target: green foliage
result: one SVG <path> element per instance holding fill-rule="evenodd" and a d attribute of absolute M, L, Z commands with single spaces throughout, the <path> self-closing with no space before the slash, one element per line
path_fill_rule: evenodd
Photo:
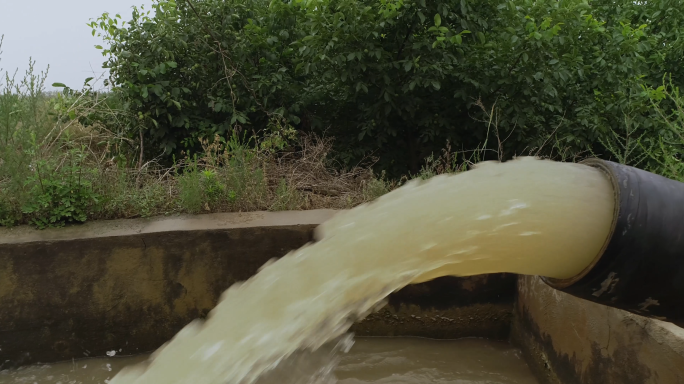
<path fill-rule="evenodd" d="M 111 71 L 113 83 L 122 97 L 147 125 L 146 137 L 167 154 L 179 154 L 181 150 L 198 150 L 201 139 L 230 136 L 233 130 L 252 128 L 264 129 L 273 117 L 279 117 L 296 123 L 300 121 L 297 115 L 301 104 L 295 80 L 291 80 L 294 52 L 288 45 L 297 37 L 288 33 L 297 16 L 297 10 L 277 1 L 270 5 L 264 1 L 228 2 L 215 0 L 198 2 L 192 6 L 186 0 L 178 3 L 161 0 L 153 5 L 154 13 L 135 8 L 132 20 L 124 22 L 119 16 L 104 15 L 90 24 L 94 33 L 101 33 L 110 46 L 102 52 L 109 58 L 105 64 Z"/>
<path fill-rule="evenodd" d="M 614 161 L 642 168 L 675 180 L 684 181 L 684 108 L 684 98 L 680 93 L 679 87 L 675 86 L 670 76 L 665 76 L 662 85 L 656 87 L 642 86 L 642 95 L 650 102 L 653 120 L 660 128 L 658 137 L 649 137 L 647 133 L 639 132 L 631 120 L 631 116 L 625 115 L 624 131 L 611 130 L 611 135 L 600 139 L 602 144 L 607 150 Z"/>
<path fill-rule="evenodd" d="M 634 166 L 639 166 L 649 155 L 642 151 L 643 146 L 642 141 L 647 134 L 643 133 L 639 136 L 634 125 L 630 124 L 630 119 L 626 115 L 625 120 L 624 135 L 611 129 L 611 135 L 607 138 L 599 138 L 601 143 L 610 153 L 614 158 L 614 160 L 622 164 L 628 164 Z"/>
<path fill-rule="evenodd" d="M 684 95 L 680 95 L 680 89 L 674 85 L 669 78 L 664 84 L 656 88 L 645 89 L 660 119 L 668 129 L 660 137 L 656 144 L 651 143 L 648 148 L 641 147 L 652 161 L 648 169 L 653 172 L 663 175 L 669 178 L 684 182 Z"/>
<path fill-rule="evenodd" d="M 483 149 L 504 153 L 504 158 L 541 150 L 546 156 L 556 145 L 575 153 L 588 150 L 608 158 L 610 151 L 601 144 L 626 128 L 624 116 L 629 115 L 630 130 L 655 144 L 663 129 L 640 85 L 655 87 L 666 72 L 677 86 L 684 81 L 682 36 L 684 9 L 678 0 L 656 0 L 643 2 L 604 0 L 436 0 L 325 0 L 315 1 L 213 0 L 176 2 L 157 0 L 152 14 L 137 10 L 129 23 L 105 14 L 90 25 L 111 44 L 104 52 L 114 85 L 147 126 L 146 138 L 167 153 L 199 148 L 200 139 L 228 135 L 233 131 L 267 132 L 268 122 L 277 117 L 298 130 L 324 132 L 335 137 L 340 160 L 350 166 L 371 155 L 379 157 L 377 165 L 394 177 L 419 170 L 424 158 L 440 150 L 447 140 L 461 150 L 480 147 L 487 135 L 486 116 L 478 104 L 498 107 L 501 142 Z"/>
<path fill-rule="evenodd" d="M 325 207 L 344 208 L 370 200 L 394 188 L 401 176 L 428 178 L 437 174 L 461 171 L 479 161 L 531 154 L 570 161 L 589 153 L 683 180 L 684 102 L 679 92 L 684 80 L 684 8 L 679 0 L 436 0 L 155 0 L 151 11 L 136 7 L 130 21 L 106 14 L 90 23 L 94 34 L 100 34 L 109 45 L 102 47 L 112 92 L 95 92 L 93 78 L 86 79 L 80 91 L 55 82 L 63 90 L 52 96 L 44 94 L 45 72 L 35 72 L 32 62 L 22 79 L 6 72 L 0 80 L 0 226 L 31 222 L 43 228 L 93 218 L 139 217 L 176 212 L 236 211 Z M 312 149 L 303 135 L 311 134 L 335 138 L 335 151 L 325 142 Z M 383 172 L 379 179 L 366 169 L 355 167 L 370 160 Z"/>
<path fill-rule="evenodd" d="M 225 187 L 219 182 L 215 171 L 207 169 L 202 172 L 202 186 L 205 193 L 209 202 L 216 202 L 221 196 L 225 192 Z M 234 193 L 232 196 L 228 196 L 228 200 L 234 200 L 236 196 Z"/>
<path fill-rule="evenodd" d="M 31 166 L 36 168 L 25 184 L 28 190 L 27 201 L 22 207 L 22 212 L 30 216 L 30 222 L 39 228 L 54 227 L 62 226 L 67 223 L 78 222 L 85 222 L 92 207 L 98 203 L 99 196 L 92 189 L 92 183 L 88 178 L 93 176 L 91 172 L 86 171 L 82 165 L 84 157 L 83 148 L 70 150 L 66 159 L 60 166 L 44 160 L 37 162 Z"/>
<path fill-rule="evenodd" d="M 182 207 L 178 200 L 175 190 L 163 176 L 153 170 L 140 170 L 132 173 L 130 169 L 116 167 L 115 169 L 110 168 L 102 172 L 93 187 L 101 196 L 101 202 L 97 211 L 93 215 L 89 215 L 89 219 L 106 219 L 144 217 L 167 214 L 182 211 Z"/>
<path fill-rule="evenodd" d="M 26 73 L 21 78 L 17 78 L 17 73 L 0 72 L 0 225 L 10 226 L 19 221 L 22 216 L 21 207 L 26 201 L 26 187 L 25 182 L 33 173 L 31 166 L 37 156 L 44 156 L 41 145 L 53 126 L 49 110 L 46 106 L 43 88 L 47 72 L 37 72 L 34 67 L 34 61 L 29 60 L 29 65 Z M 0 52 L 2 47 L 2 38 L 0 38 Z"/>
<path fill-rule="evenodd" d="M 273 205 L 270 208 L 271 210 L 276 211 L 292 210 L 301 205 L 301 196 L 296 189 L 289 185 L 285 179 L 281 179 L 276 190 L 276 198 Z"/>
<path fill-rule="evenodd" d="M 684 78 L 675 60 L 660 60 L 664 47 L 681 60 L 681 53 L 670 50 L 671 38 L 657 33 L 643 20 L 628 19 L 636 4 L 624 1 L 621 8 L 605 10 L 588 1 L 513 1 L 435 2 L 428 4 L 406 2 L 387 20 L 368 3 L 368 7 L 357 7 L 353 1 L 331 3 L 327 13 L 320 6 L 308 20 L 316 36 L 306 44 L 318 71 L 331 74 L 330 78 L 318 75 L 310 77 L 324 93 L 316 98 L 326 101 L 325 105 L 340 107 L 325 113 L 338 119 L 329 132 L 348 145 L 347 152 L 360 156 L 378 150 L 385 167 L 399 165 L 394 174 L 416 169 L 418 161 L 437 151 L 446 139 L 463 149 L 476 148 L 486 140 L 486 126 L 476 120 L 487 120 L 478 104 L 495 105 L 500 112 L 498 130 L 505 141 L 501 149 L 509 156 L 524 154 L 532 147 L 540 147 L 542 138 L 555 129 L 554 136 L 575 152 L 590 148 L 604 155 L 599 139 L 624 127 L 624 114 L 629 113 L 637 130 L 656 138 L 659 127 L 655 126 L 648 100 L 641 96 L 640 82 L 657 81 L 664 71 L 679 71 L 678 82 Z M 446 28 L 445 33 L 460 34 L 469 31 L 460 44 L 434 44 L 430 28 Z M 683 17 L 675 2 L 662 2 L 672 17 Z M 331 103 L 345 89 L 346 105 Z M 420 15 L 439 14 L 434 23 Z M 334 55 L 326 49 L 331 41 L 335 41 Z M 330 60 L 320 59 L 320 50 L 331 56 Z M 653 4 L 637 5 L 646 11 Z M 346 38 L 353 30 L 358 39 Z M 672 33 L 681 34 L 681 27 Z"/>
<path fill-rule="evenodd" d="M 201 211 L 204 198 L 203 195 L 202 175 L 198 168 L 196 159 L 194 159 L 184 173 L 178 177 L 180 194 L 180 200 L 183 207 L 191 213 L 196 213 Z"/>
<path fill-rule="evenodd" d="M 166 167 L 145 156 L 143 136 L 146 129 L 145 120 L 132 113 L 121 94 L 95 91 L 93 79 L 87 79 L 80 91 L 59 83 L 52 84 L 63 89 L 56 94 L 46 94 L 44 90 L 46 72 L 36 73 L 31 60 L 27 73 L 22 78 L 6 73 L 0 80 L 0 226 L 31 224 L 39 228 L 52 227 L 94 219 L 127 218 L 186 212 L 248 211 L 278 209 L 346 208 L 366 201 L 365 185 L 374 183 L 373 173 L 367 168 L 356 168 L 349 172 L 330 169 L 326 155 L 331 152 L 331 141 L 298 137 L 297 132 L 287 119 L 278 115 L 269 116 L 260 134 L 234 131 L 225 136 L 214 135 L 213 140 L 198 139 L 200 148 L 187 150 L 174 165 Z M 313 176 L 320 185 L 332 185 L 339 195 L 333 196 L 302 186 L 301 180 Z"/>
<path fill-rule="evenodd" d="M 395 184 L 387 180 L 385 175 L 386 174 L 382 173 L 379 178 L 375 178 L 370 180 L 364 185 L 363 192 L 364 200 L 371 201 L 389 192 L 395 188 Z"/>

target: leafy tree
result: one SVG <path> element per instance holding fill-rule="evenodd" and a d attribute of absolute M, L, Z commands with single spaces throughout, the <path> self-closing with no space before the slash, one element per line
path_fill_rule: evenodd
<path fill-rule="evenodd" d="M 259 132 L 274 126 L 273 119 L 293 124 L 300 130 L 323 132 L 336 137 L 341 159 L 352 164 L 369 155 L 380 156 L 379 167 L 395 175 L 419 169 L 423 159 L 449 142 L 461 149 L 484 147 L 501 151 L 508 156 L 534 153 L 549 154 L 555 145 L 571 152 L 590 151 L 610 158 L 604 144 L 617 132 L 627 132 L 654 143 L 669 132 L 657 118 L 643 87 L 656 87 L 667 72 L 676 86 L 684 81 L 682 38 L 684 14 L 677 0 L 632 1 L 624 0 L 343 0 L 183 0 L 179 2 L 157 0 L 153 14 L 137 10 L 129 23 L 106 14 L 90 24 L 111 44 L 104 52 L 114 85 L 149 127 L 146 136 L 168 154 L 197 148 L 199 139 L 244 130 Z"/>
<path fill-rule="evenodd" d="M 134 8 L 132 20 L 124 22 L 119 15 L 111 17 L 108 13 L 90 23 L 94 33 L 100 33 L 110 45 L 102 53 L 108 58 L 103 67 L 110 68 L 111 82 L 141 120 L 148 122 L 149 128 L 145 135 L 169 155 L 181 149 L 197 149 L 201 138 L 212 138 L 216 135 L 227 136 L 234 130 L 264 128 L 271 117 L 289 119 L 295 123 L 299 122 L 296 112 L 302 107 L 292 70 L 293 49 L 288 46 L 297 37 L 288 33 L 295 21 L 297 9 L 276 1 L 270 9 L 264 1 L 202 1 L 195 4 L 162 0 L 154 3 L 152 12 Z"/>

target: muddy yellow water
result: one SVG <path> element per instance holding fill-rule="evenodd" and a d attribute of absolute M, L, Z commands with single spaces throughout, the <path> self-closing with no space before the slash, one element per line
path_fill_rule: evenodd
<path fill-rule="evenodd" d="M 344 335 L 352 323 L 377 308 L 388 294 L 408 284 L 446 275 L 462 276 L 498 272 L 507 272 L 565 278 L 578 274 L 599 253 L 607 238 L 613 214 L 613 191 L 608 179 L 596 169 L 583 165 L 524 159 L 502 163 L 484 163 L 474 170 L 455 175 L 439 176 L 424 182 L 412 182 L 370 203 L 339 214 L 317 229 L 317 241 L 266 265 L 252 278 L 227 290 L 206 321 L 191 323 L 143 364 L 121 371 L 111 382 L 117 384 L 246 384 L 267 382 L 281 383 L 286 367 L 302 367 L 302 375 L 316 377 L 315 382 L 325 382 L 326 373 L 335 362 L 306 365 L 320 358 L 325 346 L 335 344 L 337 349 L 345 349 Z"/>
<path fill-rule="evenodd" d="M 478 339 L 446 340 L 436 340 L 409 338 L 362 338 L 355 341 L 349 352 L 340 356 L 337 366 L 327 380 L 339 384 L 482 384 L 538 384 L 522 358 L 519 351 L 505 343 Z M 26 383 L 31 384 L 105 384 L 125 365 L 136 363 L 145 360 L 145 356 L 132 357 L 77 360 L 79 361 L 28 367 L 13 371 L 0 372 L 0 384 Z M 302 379 L 301 384 L 309 382 Z"/>
<path fill-rule="evenodd" d="M 388 294 L 408 284 L 444 275 L 472 275 L 496 272 L 509 272 L 565 278 L 578 274 L 599 253 L 607 239 L 613 215 L 614 200 L 612 186 L 600 170 L 582 165 L 524 158 L 504 163 L 483 163 L 474 170 L 455 175 L 442 175 L 424 182 L 414 181 L 372 202 L 337 215 L 317 229 L 317 242 L 303 247 L 265 266 L 247 282 L 230 286 L 205 322 L 192 322 L 155 353 L 149 362 L 120 372 L 111 382 L 117 384 L 251 384 L 286 361 L 331 342 L 344 335 L 353 322 L 376 308 Z"/>

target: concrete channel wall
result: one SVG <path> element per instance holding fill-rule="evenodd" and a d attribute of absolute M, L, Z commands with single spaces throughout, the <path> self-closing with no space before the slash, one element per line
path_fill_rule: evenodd
<path fill-rule="evenodd" d="M 0 369 L 26 364 L 105 355 L 107 351 L 115 350 L 120 354 L 132 354 L 154 350 L 170 338 L 192 319 L 204 317 L 213 308 L 222 292 L 234 283 L 248 279 L 268 260 L 278 257 L 311 241 L 314 228 L 336 212 L 324 211 L 238 213 L 94 222 L 78 226 L 40 231 L 27 228 L 0 228 Z M 353 327 L 359 335 L 390 336 L 408 335 L 441 338 L 480 337 L 503 339 L 508 338 L 514 305 L 517 276 L 501 274 L 462 278 L 443 278 L 406 288 L 392 295 L 386 307 Z"/>
<path fill-rule="evenodd" d="M 24 227 L 11 229 L 0 228 L 0 369 L 26 364 L 105 355 L 107 351 L 115 350 L 120 354 L 132 354 L 154 350 L 194 318 L 204 317 L 215 305 L 221 293 L 233 283 L 248 279 L 268 260 L 282 256 L 312 240 L 315 227 L 332 216 L 334 211 L 320 210 L 301 212 L 266 212 L 219 214 L 95 222 L 65 228 L 40 231 Z M 550 288 L 537 277 L 494 274 L 465 278 L 445 277 L 427 283 L 409 286 L 391 295 L 387 306 L 353 326 L 353 331 L 362 336 L 417 336 L 438 338 L 484 337 L 511 341 L 522 349 L 531 367 L 543 384 L 684 384 L 684 330 L 671 324 L 645 318 L 576 298 Z"/>
<path fill-rule="evenodd" d="M 538 277 L 520 276 L 518 284 L 518 297 L 512 331 L 512 341 L 522 348 L 532 369 L 544 384 L 684 384 L 684 329 L 670 323 L 650 319 L 574 297 L 551 288 Z"/>

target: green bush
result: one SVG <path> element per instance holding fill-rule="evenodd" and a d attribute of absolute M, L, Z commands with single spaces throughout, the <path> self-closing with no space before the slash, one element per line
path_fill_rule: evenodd
<path fill-rule="evenodd" d="M 440 173 L 457 172 L 477 161 L 532 154 L 569 161 L 589 154 L 638 166 L 683 181 L 684 105 L 679 89 L 684 81 L 684 10 L 678 0 L 629 1 L 625 0 L 314 0 L 156 0 L 151 11 L 136 8 L 130 21 L 106 14 L 89 25 L 110 44 L 103 48 L 112 92 L 96 92 L 91 77 L 80 91 L 55 83 L 63 90 L 55 95 L 44 92 L 45 72 L 36 72 L 31 61 L 28 72 L 20 79 L 6 72 L 0 79 L 0 226 L 30 223 L 42 227 L 99 218 L 141 217 L 168 213 L 328 208 L 346 208 L 372 199 L 397 186 L 405 176 L 427 178 Z M 384 172 L 380 178 L 360 165 L 371 163 Z"/>
<path fill-rule="evenodd" d="M 640 141 L 639 145 L 651 161 L 646 167 L 649 170 L 675 180 L 684 181 L 684 95 L 680 94 L 680 89 L 669 80 L 662 85 L 656 88 L 645 89 L 653 104 L 653 108 L 657 112 L 660 119 L 666 126 L 666 130 L 661 135 L 657 142 L 648 141 L 645 147 Z"/>
<path fill-rule="evenodd" d="M 35 158 L 50 158 L 50 153 L 44 149 L 54 137 L 49 135 L 54 125 L 54 120 L 43 89 L 47 71 L 39 72 L 35 70 L 33 61 L 29 61 L 28 69 L 25 75 L 17 79 L 16 72 L 12 74 L 0 70 L 0 225 L 10 226 L 19 221 L 22 216 L 21 207 L 28 202 L 27 191 L 31 189 L 31 184 L 26 182 L 34 174 Z M 2 47 L 2 40 L 0 36 L 0 52 Z"/>
<path fill-rule="evenodd" d="M 271 118 L 279 116 L 298 129 L 335 136 L 338 156 L 347 165 L 355 164 L 370 155 L 380 157 L 376 167 L 387 170 L 392 177 L 419 172 L 423 159 L 443 148 L 447 140 L 460 150 L 480 147 L 487 137 L 486 111 L 496 108 L 501 145 L 484 148 L 504 151 L 506 157 L 552 150 L 542 144 L 551 141 L 574 153 L 588 150 L 608 158 L 611 154 L 602 144 L 616 131 L 623 131 L 627 114 L 634 129 L 647 140 L 656 142 L 663 128 L 640 86 L 655 87 L 666 72 L 678 86 L 684 79 L 682 40 L 684 10 L 678 0 L 631 1 L 585 0 L 443 0 L 428 2 L 421 0 L 232 0 L 174 1 L 158 0 L 149 14 L 137 9 L 128 23 L 106 14 L 90 25 L 111 44 L 104 51 L 116 90 L 147 124 L 146 138 L 169 156 L 182 150 L 198 150 L 200 139 L 246 131 L 263 132 Z"/>
<path fill-rule="evenodd" d="M 302 196 L 298 192 L 297 190 L 287 183 L 286 179 L 281 179 L 275 192 L 276 198 L 270 209 L 276 211 L 292 210 L 301 205 Z"/>
<path fill-rule="evenodd" d="M 198 169 L 196 160 L 191 163 L 190 167 L 186 168 L 184 172 L 178 176 L 181 205 L 191 213 L 196 213 L 201 211 L 204 200 L 203 191 L 201 180 L 202 174 Z"/>
<path fill-rule="evenodd" d="M 112 82 L 133 111 L 148 124 L 146 138 L 167 154 L 178 154 L 183 150 L 199 150 L 202 138 L 229 137 L 236 128 L 251 131 L 254 126 L 264 130 L 273 115 L 280 116 L 297 123 L 301 103 L 295 80 L 291 80 L 294 54 L 293 49 L 286 46 L 298 37 L 287 33 L 301 12 L 281 2 L 268 3 L 260 0 L 241 2 L 212 0 L 197 2 L 192 8 L 188 2 L 158 1 L 153 4 L 154 13 L 134 8 L 132 20 L 123 22 L 119 15 L 112 17 L 106 14 L 91 23 L 94 33 L 98 30 L 110 45 L 102 51 L 108 58 L 105 66 L 110 69 Z"/>
<path fill-rule="evenodd" d="M 161 215 L 182 211 L 183 209 L 179 201 L 175 186 L 177 181 L 172 178 L 164 177 L 165 171 L 146 168 L 141 170 L 119 167 L 114 168 L 110 167 L 101 172 L 98 179 L 93 187 L 100 196 L 99 210 L 90 215 L 88 219 L 107 219 L 145 217 Z"/>
<path fill-rule="evenodd" d="M 363 191 L 364 199 L 367 201 L 371 201 L 389 192 L 397 186 L 386 179 L 383 173 L 380 178 L 369 180 L 364 186 Z"/>
<path fill-rule="evenodd" d="M 96 174 L 97 170 L 87 170 L 83 165 L 84 153 L 82 148 L 70 150 L 67 157 L 61 165 L 56 164 L 43 160 L 34 163 L 35 171 L 25 183 L 28 189 L 25 203 L 22 207 L 22 212 L 30 216 L 30 222 L 39 228 L 56 227 L 75 222 L 85 222 L 87 218 L 99 200 L 99 195 L 92 190 L 92 183 L 89 179 Z"/>
<path fill-rule="evenodd" d="M 39 228 L 52 227 L 94 219 L 145 217 L 162 214 L 290 209 L 345 208 L 368 200 L 364 186 L 376 182 L 373 173 L 367 168 L 358 167 L 346 172 L 330 167 L 327 156 L 331 151 L 331 141 L 310 137 L 298 137 L 293 127 L 282 117 L 270 116 L 261 134 L 245 131 L 225 136 L 214 135 L 212 140 L 199 139 L 200 149 L 181 153 L 178 161 L 168 166 L 146 156 L 144 139 L 145 118 L 132 114 L 121 94 L 94 91 L 93 79 L 87 79 L 81 91 L 59 83 L 53 84 L 63 89 L 50 95 L 43 90 L 46 73 L 36 73 L 31 61 L 28 72 L 19 79 L 6 73 L 0 80 L 0 226 L 31 224 Z M 319 191 L 302 182 L 313 177 L 317 185 L 326 187 Z M 327 186 L 334 186 L 336 195 L 329 195 Z"/>

